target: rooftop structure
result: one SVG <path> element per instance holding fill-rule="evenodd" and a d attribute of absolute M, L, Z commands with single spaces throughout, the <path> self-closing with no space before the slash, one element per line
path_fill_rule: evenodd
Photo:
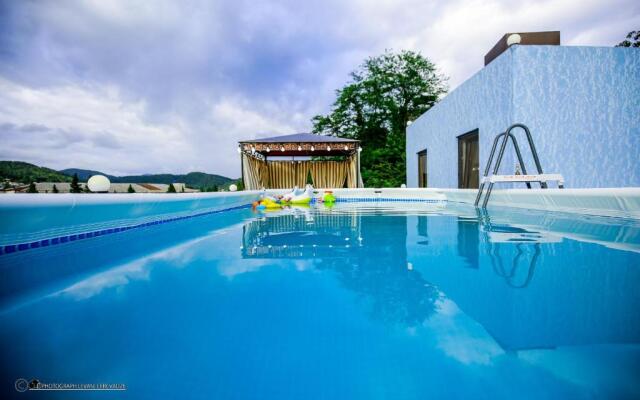
<path fill-rule="evenodd" d="M 241 156 L 242 168 L 242 178 L 246 189 L 253 190 L 264 188 L 291 188 L 295 186 L 302 187 L 311 182 L 316 188 L 339 188 L 346 187 L 350 188 L 363 187 L 359 165 L 359 141 L 355 140 L 307 133 L 294 134 L 258 139 L 240 141 L 238 149 Z"/>
<path fill-rule="evenodd" d="M 501 52 L 482 69 L 450 93 L 408 127 L 406 137 L 407 183 L 408 187 L 477 188 L 489 156 L 494 138 L 515 123 L 525 124 L 530 130 L 544 171 L 562 174 L 566 188 L 640 187 L 640 165 L 637 161 L 640 153 L 640 62 L 640 50 L 636 48 L 559 46 L 553 43 L 540 45 L 526 40 L 538 34 L 520 33 L 520 42 L 511 40 L 512 45 Z M 522 173 L 513 150 L 509 145 L 503 159 L 499 175 Z M 530 154 L 523 154 L 525 164 L 530 171 L 536 170 Z M 521 144 L 527 144 L 524 132 L 518 129 L 514 133 Z M 525 187 L 522 183 L 505 186 Z M 498 44 L 504 43 L 508 36 L 502 38 Z"/>

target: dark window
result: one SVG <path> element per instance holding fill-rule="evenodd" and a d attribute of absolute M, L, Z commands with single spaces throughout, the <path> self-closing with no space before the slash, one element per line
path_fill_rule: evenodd
<path fill-rule="evenodd" d="M 418 187 L 422 187 L 426 188 L 428 183 L 427 176 L 427 151 L 426 149 L 417 153 L 418 155 Z"/>
<path fill-rule="evenodd" d="M 458 188 L 479 188 L 479 135 L 477 129 L 458 137 Z"/>

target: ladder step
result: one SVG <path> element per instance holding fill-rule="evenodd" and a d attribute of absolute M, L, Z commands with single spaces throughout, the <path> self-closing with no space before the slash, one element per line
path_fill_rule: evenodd
<path fill-rule="evenodd" d="M 514 182 L 542 182 L 557 181 L 560 186 L 563 186 L 564 182 L 564 177 L 560 174 L 556 174 L 552 173 L 550 174 L 529 174 L 525 175 L 521 174 L 515 175 L 492 175 L 482 178 L 482 183 Z"/>
<path fill-rule="evenodd" d="M 485 169 L 484 176 L 481 180 L 474 204 L 477 208 L 482 196 L 485 187 L 488 183 L 487 191 L 482 204 L 482 208 L 486 208 L 494 185 L 495 183 L 506 182 L 525 182 L 528 189 L 532 188 L 530 182 L 539 182 L 542 189 L 547 189 L 547 181 L 557 181 L 560 189 L 564 188 L 564 179 L 562 175 L 558 174 L 545 174 L 542 169 L 540 161 L 529 129 L 523 124 L 517 123 L 512 125 L 504 132 L 499 134 L 495 137 L 489 157 Z M 510 139 L 512 142 L 522 174 L 514 175 L 497 175 L 507 144 Z M 522 156 L 516 138 L 511 131 L 516 128 L 521 128 L 525 132 L 531 153 L 536 166 L 537 174 L 527 174 Z M 495 152 L 498 147 L 500 141 L 500 149 L 494 166 L 493 161 Z M 493 165 L 493 174 L 489 174 Z"/>

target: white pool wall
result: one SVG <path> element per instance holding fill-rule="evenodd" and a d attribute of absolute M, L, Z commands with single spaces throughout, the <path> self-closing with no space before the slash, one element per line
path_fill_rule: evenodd
<path fill-rule="evenodd" d="M 594 189 L 505 189 L 493 190 L 488 206 L 490 210 L 499 207 L 510 207 L 549 211 L 568 212 L 589 215 L 635 218 L 640 220 L 640 188 L 596 188 Z M 421 198 L 446 201 L 473 205 L 478 189 L 447 189 L 425 188 L 364 188 L 362 189 L 331 189 L 337 198 Z M 267 190 L 273 194 L 285 194 L 287 190 Z M 317 189 L 317 196 L 321 196 L 325 189 Z"/>
<path fill-rule="evenodd" d="M 90 231 L 107 227 L 128 225 L 143 222 L 163 219 L 171 216 L 191 214 L 207 211 L 223 210 L 250 204 L 258 198 L 259 192 L 255 191 L 232 192 L 156 194 L 149 193 L 117 194 L 110 193 L 100 194 L 12 194 L 0 195 L 0 239 L 0 243 L 6 242 L 5 237 L 10 236 L 13 240 L 23 234 L 25 238 L 36 239 L 76 231 Z"/>
<path fill-rule="evenodd" d="M 190 214 L 220 210 L 249 205 L 259 197 L 261 191 L 242 191 L 238 192 L 159 194 L 12 194 L 0 195 L 0 244 L 21 239 L 28 240 L 54 236 L 74 231 L 90 231 L 107 227 L 122 226 Z M 489 203 L 489 211 L 507 207 L 536 210 L 569 212 L 584 215 L 633 218 L 640 220 L 640 188 L 614 188 L 610 189 L 520 189 L 494 190 Z M 477 190 L 446 189 L 384 188 L 380 189 L 369 188 L 365 189 L 333 189 L 337 199 L 415 199 L 452 202 L 473 205 Z M 267 190 L 268 194 L 285 194 L 287 190 Z M 315 196 L 321 196 L 325 190 L 317 189 Z"/>

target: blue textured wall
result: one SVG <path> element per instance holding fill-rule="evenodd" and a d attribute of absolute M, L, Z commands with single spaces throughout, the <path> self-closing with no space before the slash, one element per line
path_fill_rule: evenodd
<path fill-rule="evenodd" d="M 483 171 L 495 135 L 514 122 L 521 122 L 530 126 L 545 172 L 558 172 L 564 175 L 567 187 L 617 187 L 640 186 L 640 63 L 640 50 L 625 48 L 572 47 L 556 46 L 514 46 L 460 86 L 412 124 L 407 131 L 407 182 L 410 187 L 417 186 L 417 152 L 425 148 L 428 152 L 429 187 L 457 187 L 457 136 L 478 128 L 480 139 L 480 166 Z M 510 152 L 504 160 L 501 173 L 512 173 L 515 165 L 513 156 Z M 527 162 L 528 168 L 532 171 L 532 162 Z"/>

